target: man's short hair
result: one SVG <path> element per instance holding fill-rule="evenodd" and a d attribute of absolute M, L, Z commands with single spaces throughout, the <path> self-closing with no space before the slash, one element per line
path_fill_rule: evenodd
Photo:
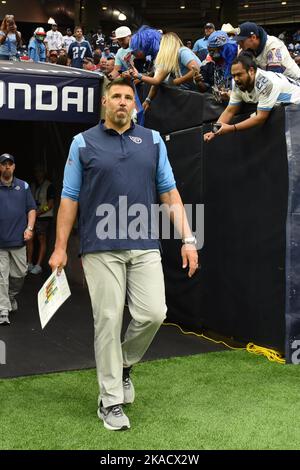
<path fill-rule="evenodd" d="M 236 57 L 232 63 L 232 65 L 234 65 L 240 63 L 242 64 L 244 69 L 248 72 L 251 67 L 256 71 L 257 69 L 257 64 L 252 53 L 249 51 L 246 51 L 242 52 Z"/>
<path fill-rule="evenodd" d="M 74 35 L 78 29 L 82 30 L 83 32 L 83 28 L 82 27 L 78 25 L 79 26 L 75 26 L 74 31 Z"/>
<path fill-rule="evenodd" d="M 133 91 L 134 95 L 135 94 L 135 90 L 134 86 L 131 81 L 131 79 L 127 79 L 123 77 L 112 80 L 106 87 L 105 90 L 107 92 L 114 86 L 126 86 L 130 87 Z"/>

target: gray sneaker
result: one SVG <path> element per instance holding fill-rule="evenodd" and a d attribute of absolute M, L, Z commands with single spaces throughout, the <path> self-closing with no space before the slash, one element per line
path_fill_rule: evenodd
<path fill-rule="evenodd" d="M 0 325 L 9 325 L 10 323 L 9 319 L 8 312 L 7 310 L 2 310 L 0 313 Z"/>
<path fill-rule="evenodd" d="M 127 368 L 123 368 L 123 387 L 124 399 L 123 403 L 124 405 L 133 403 L 135 398 L 135 390 L 131 379 L 130 378 L 131 367 Z"/>
<path fill-rule="evenodd" d="M 31 269 L 30 273 L 36 275 L 41 273 L 42 271 L 42 267 L 40 265 L 36 265 Z"/>
<path fill-rule="evenodd" d="M 32 268 L 33 270 L 34 265 L 32 263 L 28 263 L 27 268 L 27 272 L 31 272 Z"/>
<path fill-rule="evenodd" d="M 105 408 L 101 403 L 97 412 L 99 418 L 103 420 L 104 427 L 109 430 L 126 430 L 130 428 L 130 423 L 128 418 L 123 411 L 122 405 L 115 405 Z"/>

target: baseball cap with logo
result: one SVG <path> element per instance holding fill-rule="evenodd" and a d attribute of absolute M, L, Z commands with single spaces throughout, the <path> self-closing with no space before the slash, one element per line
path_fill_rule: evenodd
<path fill-rule="evenodd" d="M 15 163 L 15 159 L 14 158 L 11 154 L 5 153 L 0 156 L 0 163 L 3 163 L 8 160 L 13 161 L 11 162 Z"/>
<path fill-rule="evenodd" d="M 129 27 L 125 26 L 121 26 L 115 30 L 115 38 L 118 39 L 124 38 L 132 35 L 132 33 Z"/>
<path fill-rule="evenodd" d="M 212 23 L 206 23 L 204 27 L 204 29 L 215 29 L 215 25 Z"/>
<path fill-rule="evenodd" d="M 259 29 L 257 24 L 256 23 L 248 22 L 243 22 L 237 29 L 237 35 L 233 39 L 238 42 L 246 39 L 252 36 L 253 35 L 259 36 Z"/>

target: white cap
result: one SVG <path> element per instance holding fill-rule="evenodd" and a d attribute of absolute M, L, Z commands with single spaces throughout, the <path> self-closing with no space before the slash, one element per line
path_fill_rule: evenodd
<path fill-rule="evenodd" d="M 229 23 L 225 23 L 227 24 L 223 24 L 221 28 L 221 31 L 223 31 L 230 34 L 230 33 L 233 34 L 237 34 L 237 28 L 235 28 Z"/>
<path fill-rule="evenodd" d="M 121 26 L 115 30 L 115 38 L 118 39 L 124 38 L 132 35 L 132 33 L 129 27 L 125 26 Z"/>

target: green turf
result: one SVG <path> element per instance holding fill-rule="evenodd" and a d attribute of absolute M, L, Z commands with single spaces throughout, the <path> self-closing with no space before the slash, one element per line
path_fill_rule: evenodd
<path fill-rule="evenodd" d="M 1 425 L 0 449 L 69 449 L 128 450 L 139 449 L 168 450 L 189 449 L 193 450 L 210 449 L 300 449 L 300 409 L 299 390 L 300 368 L 296 366 L 282 365 L 268 362 L 265 358 L 251 355 L 243 351 L 229 351 L 141 363 L 135 367 L 133 375 L 136 391 L 136 402 L 126 408 L 132 426 L 131 430 L 124 432 L 114 432 L 106 430 L 96 416 L 97 385 L 95 370 L 78 371 L 0 381 L 1 401 L 0 421 Z"/>

